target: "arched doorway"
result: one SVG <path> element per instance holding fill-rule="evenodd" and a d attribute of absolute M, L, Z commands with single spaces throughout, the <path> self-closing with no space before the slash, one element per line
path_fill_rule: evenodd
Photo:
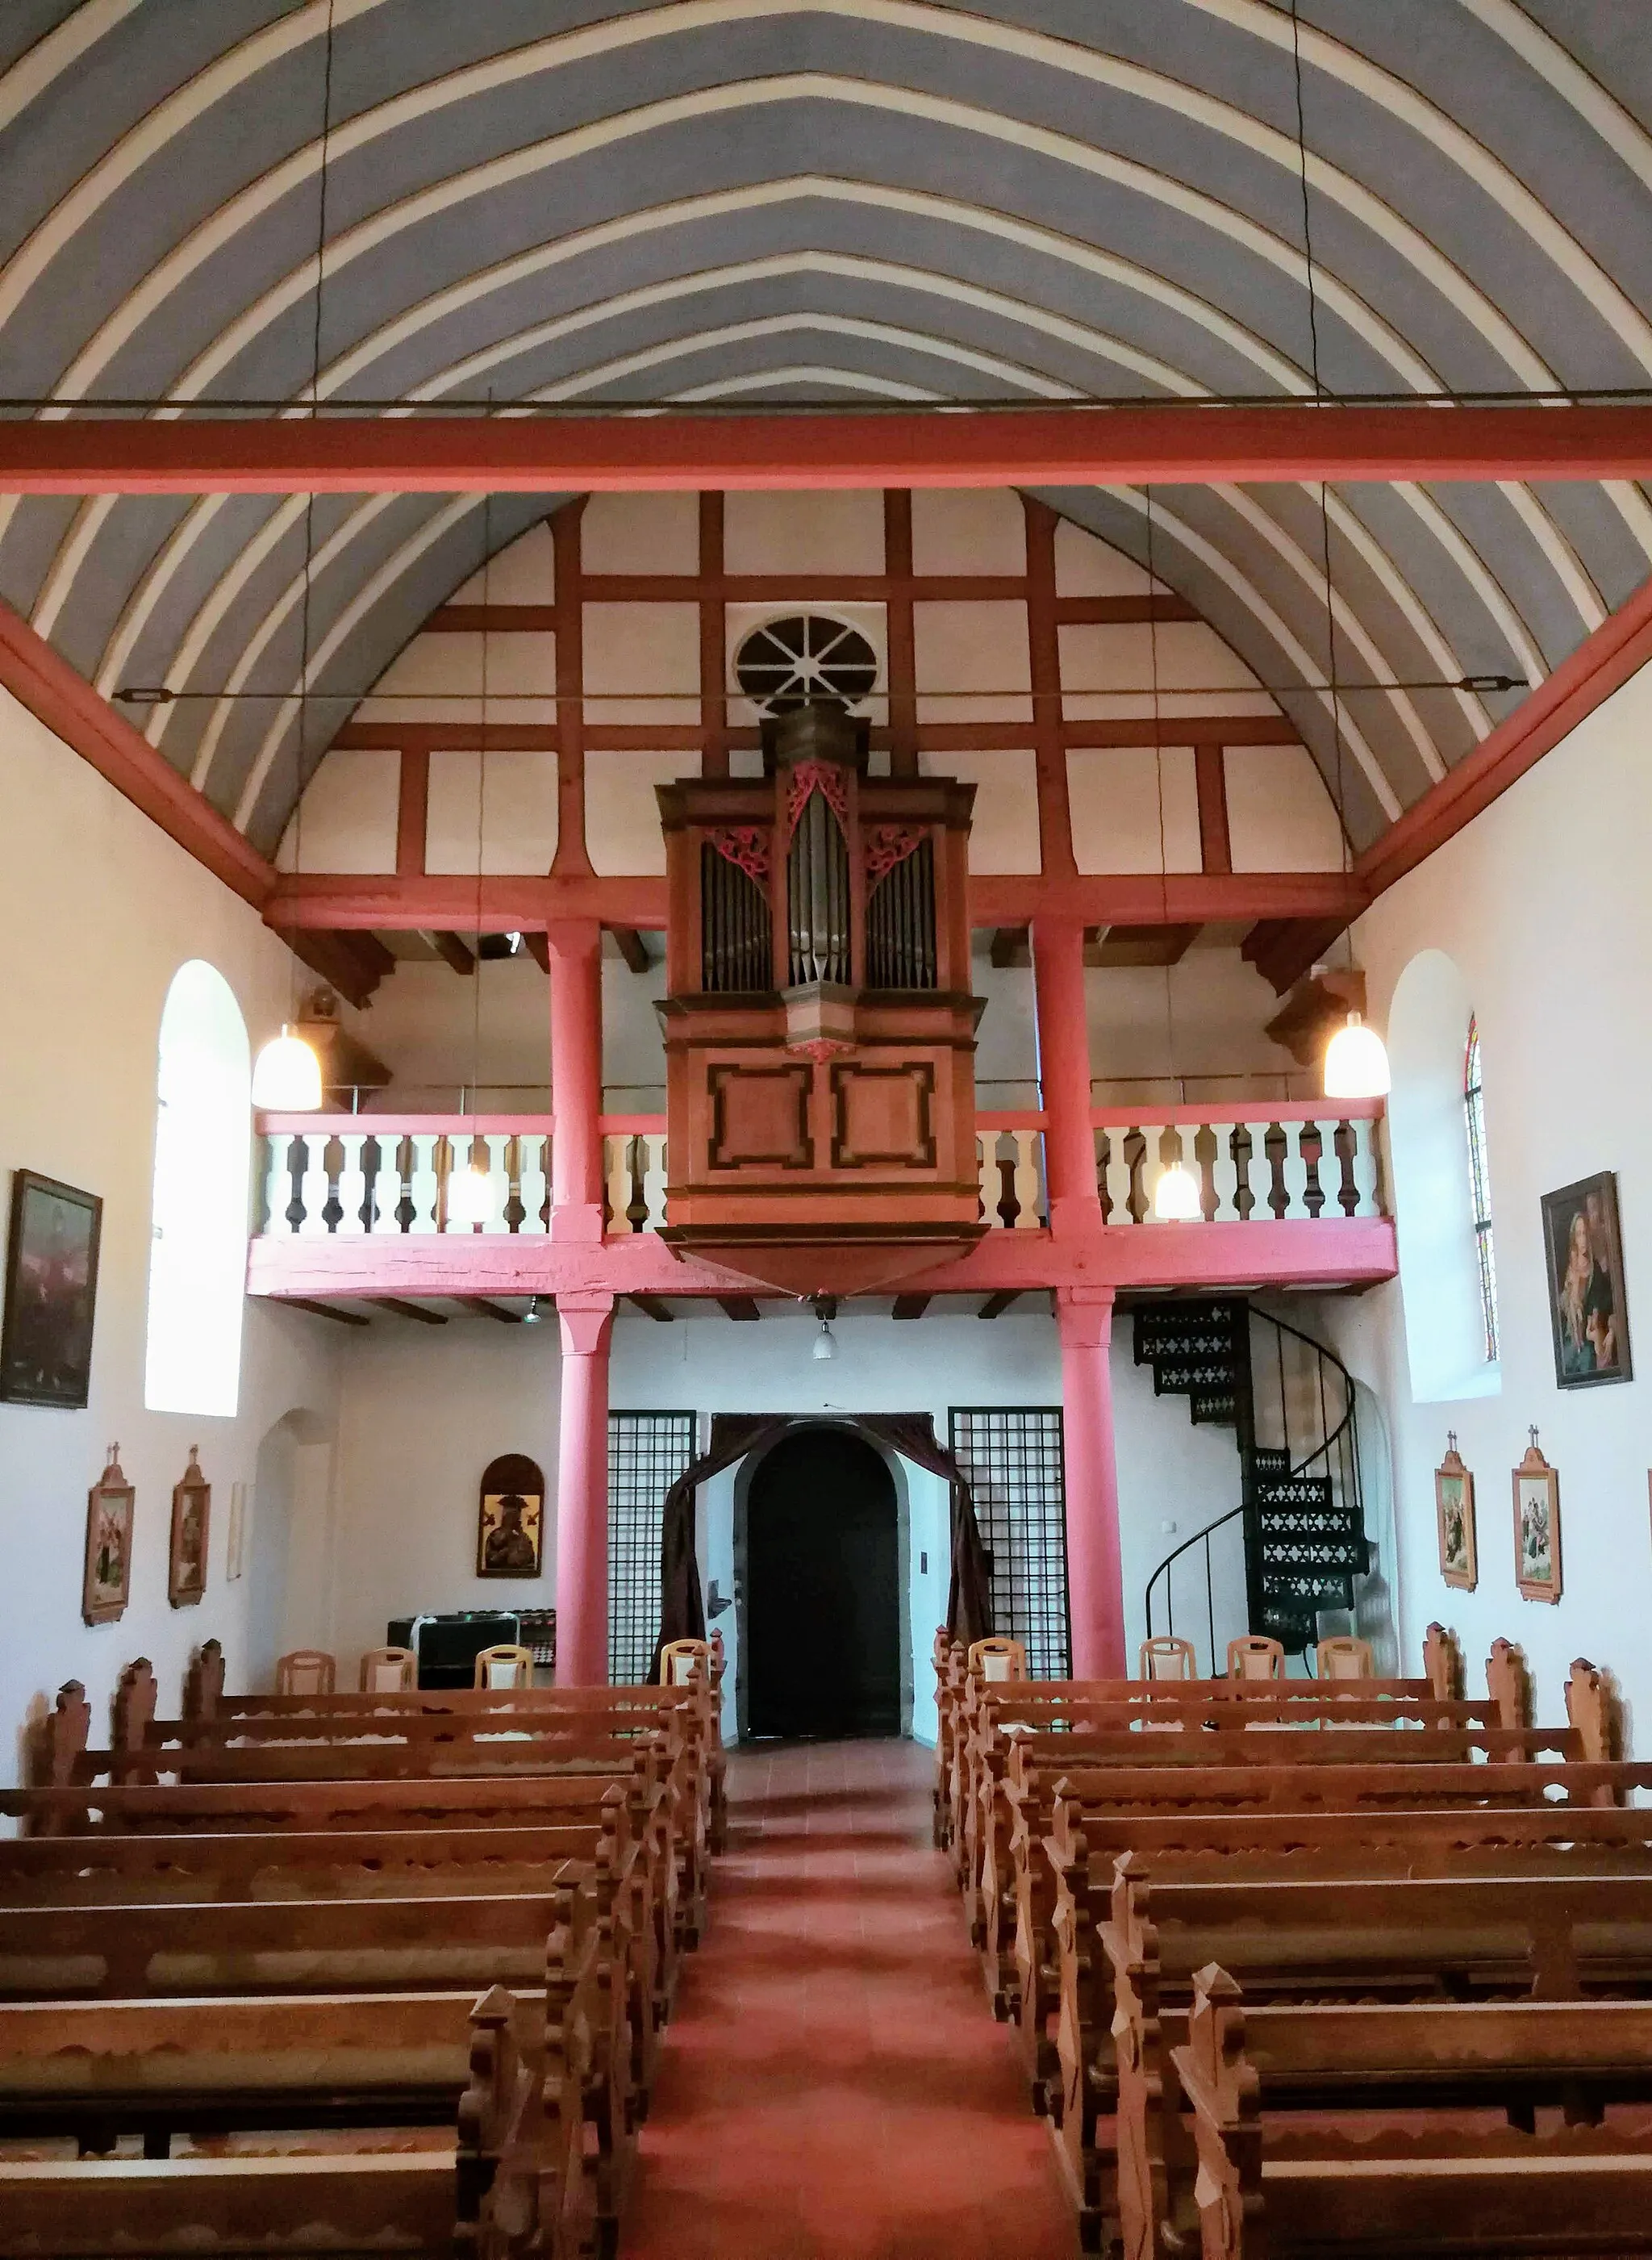
<path fill-rule="evenodd" d="M 898 1506 L 893 1479 L 880 1454 L 852 1431 L 819 1426 L 783 1436 L 754 1471 L 747 1502 L 747 1731 L 755 1735 L 802 1736 L 896 1734 L 901 1730 Z"/>

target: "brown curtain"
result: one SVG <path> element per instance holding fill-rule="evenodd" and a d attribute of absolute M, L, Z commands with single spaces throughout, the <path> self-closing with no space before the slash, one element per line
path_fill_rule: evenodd
<path fill-rule="evenodd" d="M 695 1546 L 695 1501 L 697 1487 L 750 1453 L 765 1450 L 790 1428 L 802 1424 L 797 1415 L 713 1415 L 709 1450 L 690 1464 L 667 1491 L 662 1520 L 661 1630 L 650 1671 L 657 1678 L 661 1650 L 670 1641 L 706 1637 L 704 1609 Z M 933 1416 L 925 1412 L 848 1416 L 862 1433 L 948 1482 L 951 1496 L 951 1561 L 947 1621 L 949 1636 L 967 1643 L 986 1636 L 992 1629 L 989 1573 L 969 1485 L 957 1460 L 935 1437 Z"/>

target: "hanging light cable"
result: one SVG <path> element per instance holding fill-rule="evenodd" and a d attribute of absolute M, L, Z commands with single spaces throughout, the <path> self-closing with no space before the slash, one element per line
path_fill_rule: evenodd
<path fill-rule="evenodd" d="M 478 1131 L 476 1099 L 480 1068 L 481 939 L 483 915 L 483 876 L 485 834 L 485 797 L 489 723 L 489 607 L 490 583 L 492 496 L 484 497 L 482 577 L 483 628 L 481 646 L 481 720 L 478 751 L 476 851 L 476 954 L 472 964 L 473 1013 L 470 1096 L 470 1151 L 464 1166 L 449 1171 L 447 1209 L 449 1223 L 480 1231 L 492 1221 L 496 1200 L 490 1169 L 476 1163 L 474 1149 Z"/>
<path fill-rule="evenodd" d="M 1153 716 L 1163 930 L 1169 935 L 1168 859 L 1155 608 L 1153 600 L 1156 593 L 1152 490 L 1145 487 L 1150 683 Z M 1152 1191 L 1153 1211 L 1156 1219 L 1166 1221 L 1199 1221 L 1202 1217 L 1200 1189 L 1194 1174 L 1184 1165 L 1178 1131 L 1178 1159 L 1161 1170 Z M 1171 968 L 1168 955 L 1164 965 L 1167 1061 L 1174 1078 L 1176 1051 Z"/>
<path fill-rule="evenodd" d="M 1382 1038 L 1351 1009 L 1343 1026 L 1332 1033 L 1323 1062 L 1323 1092 L 1327 1098 L 1363 1098 L 1386 1097 L 1391 1084 L 1390 1062 Z M 1344 755 L 1341 703 L 1337 671 L 1337 654 L 1327 487 L 1321 478 L 1319 491 L 1327 643 L 1327 680 L 1333 729 L 1335 805 L 1343 875 L 1348 876 L 1350 855 L 1344 785 Z M 1312 237 L 1300 41 L 1299 0 L 1291 0 L 1292 54 L 1305 275 L 1309 311 L 1311 372 L 1316 404 L 1323 398 L 1319 361 L 1316 289 Z M 1344 930 L 1348 971 L 1355 971 L 1351 928 Z"/>
<path fill-rule="evenodd" d="M 297 1032 L 297 965 L 289 971 L 292 1018 L 282 1024 L 279 1035 L 261 1046 L 253 1069 L 250 1095 L 253 1106 L 272 1112 L 307 1112 L 319 1110 L 324 1097 L 321 1063 L 313 1046 Z M 293 818 L 295 876 L 302 871 L 302 823 L 308 742 L 315 495 L 306 496 L 301 615 L 301 642 Z M 311 417 L 318 416 L 327 211 L 328 155 L 331 121 L 334 25 L 331 0 L 324 49 L 323 97 L 310 405 Z"/>

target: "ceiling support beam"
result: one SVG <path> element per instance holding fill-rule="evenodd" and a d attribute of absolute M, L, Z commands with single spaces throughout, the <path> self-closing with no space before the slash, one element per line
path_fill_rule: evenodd
<path fill-rule="evenodd" d="M 922 1317 L 933 1298 L 928 1293 L 922 1294 L 898 1295 L 894 1298 L 891 1314 L 894 1320 L 903 1321 L 915 1320 Z"/>
<path fill-rule="evenodd" d="M 672 1323 L 675 1315 L 662 1298 L 648 1293 L 633 1292 L 626 1298 L 642 1313 L 656 1322 Z"/>
<path fill-rule="evenodd" d="M 380 1307 L 392 1313 L 427 1326 L 440 1327 L 448 1324 L 447 1314 L 433 1311 L 424 1305 L 395 1297 L 374 1296 L 368 1298 Z"/>
<path fill-rule="evenodd" d="M 609 930 L 612 934 L 621 957 L 630 970 L 636 975 L 645 974 L 649 969 L 652 961 L 640 934 L 635 927 L 626 926 L 612 926 Z"/>
<path fill-rule="evenodd" d="M 261 907 L 275 882 L 275 869 L 218 810 L 12 609 L 0 602 L 0 685 L 197 861 L 246 901 Z"/>
<path fill-rule="evenodd" d="M 1013 967 L 1030 963 L 1030 929 L 1026 926 L 1005 926 L 993 930 L 989 953 L 990 963 L 994 969 L 1008 969 Z"/>
<path fill-rule="evenodd" d="M 188 417 L 168 421 L 87 416 L 0 422 L 0 491 L 27 494 L 387 492 L 529 492 L 720 489 L 1195 484 L 1316 481 L 1605 481 L 1652 477 L 1652 408 L 1637 404 L 1519 406 L 1299 404 L 1229 406 L 1169 403 L 1138 407 L 1035 407 L 971 413 L 929 411 L 628 415 L 447 416 Z"/>
<path fill-rule="evenodd" d="M 340 1308 L 320 1301 L 306 1298 L 295 1297 L 285 1299 L 284 1307 L 304 1311 L 348 1327 L 368 1327 L 372 1322 L 364 1313 L 353 1310 Z"/>
<path fill-rule="evenodd" d="M 1018 1290 L 999 1291 L 987 1298 L 977 1313 L 978 1320 L 993 1320 L 1002 1315 L 1020 1298 L 1021 1291 Z"/>
<path fill-rule="evenodd" d="M 462 976 L 474 976 L 476 959 L 474 953 L 457 933 L 447 929 L 425 929 L 420 932 L 440 959 L 456 973 Z"/>
<path fill-rule="evenodd" d="M 720 1296 L 715 1298 L 726 1316 L 732 1320 L 739 1322 L 758 1322 L 761 1316 L 759 1305 L 754 1298 L 741 1296 Z"/>
<path fill-rule="evenodd" d="M 505 1325 L 518 1325 L 522 1323 L 522 1313 L 511 1310 L 485 1297 L 469 1296 L 459 1298 L 465 1308 Z"/>

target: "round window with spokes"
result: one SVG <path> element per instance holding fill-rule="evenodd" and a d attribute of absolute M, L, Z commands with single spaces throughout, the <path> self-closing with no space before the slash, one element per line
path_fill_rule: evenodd
<path fill-rule="evenodd" d="M 734 657 L 734 676 L 740 690 L 764 714 L 780 715 L 809 703 L 831 703 L 853 710 L 870 694 L 877 680 L 877 658 L 872 645 L 860 629 L 832 617 L 805 613 L 777 619 L 754 630 L 742 640 Z"/>

